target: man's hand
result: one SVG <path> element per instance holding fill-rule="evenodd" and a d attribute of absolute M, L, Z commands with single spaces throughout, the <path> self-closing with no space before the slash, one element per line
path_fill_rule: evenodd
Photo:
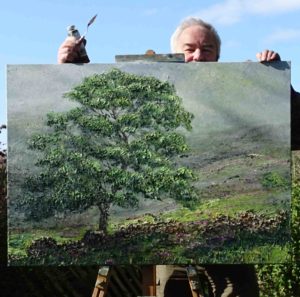
<path fill-rule="evenodd" d="M 81 54 L 82 48 L 81 50 L 82 44 L 83 42 L 84 46 L 86 44 L 86 40 L 82 36 L 80 39 L 76 40 L 75 38 L 71 37 L 67 37 L 65 41 L 61 44 L 58 50 L 57 61 L 59 64 L 68 63 L 89 63 L 89 59 L 87 55 L 83 56 Z"/>
<path fill-rule="evenodd" d="M 262 52 L 260 52 L 256 54 L 256 57 L 259 62 L 264 62 L 279 61 L 281 60 L 279 55 L 278 53 L 271 50 L 265 50 Z"/>

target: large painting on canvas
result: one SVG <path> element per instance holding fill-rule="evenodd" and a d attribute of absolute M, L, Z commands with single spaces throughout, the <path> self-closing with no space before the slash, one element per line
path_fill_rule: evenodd
<path fill-rule="evenodd" d="M 127 63 L 79 65 L 9 65 L 7 72 L 8 125 L 9 265 L 128 264 L 243 263 L 288 262 L 290 199 L 290 64 L 283 61 L 270 64 L 252 63 L 177 63 L 129 62 Z"/>

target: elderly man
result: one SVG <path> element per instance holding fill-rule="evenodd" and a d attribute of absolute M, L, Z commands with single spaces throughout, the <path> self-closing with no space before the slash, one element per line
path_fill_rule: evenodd
<path fill-rule="evenodd" d="M 171 51 L 174 53 L 183 53 L 185 57 L 185 62 L 205 62 L 218 61 L 220 57 L 221 41 L 220 37 L 215 29 L 211 24 L 207 23 L 200 19 L 192 18 L 188 18 L 181 23 L 177 28 L 173 34 L 171 38 Z M 260 53 L 258 52 L 256 56 L 259 62 L 267 61 L 271 61 L 280 60 L 279 56 L 275 51 L 266 50 Z"/>

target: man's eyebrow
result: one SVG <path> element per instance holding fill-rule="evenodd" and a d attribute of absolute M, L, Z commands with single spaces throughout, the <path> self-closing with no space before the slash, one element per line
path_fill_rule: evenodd
<path fill-rule="evenodd" d="M 203 44 L 203 47 L 208 48 L 215 48 L 215 45 L 213 44 Z"/>
<path fill-rule="evenodd" d="M 211 43 L 209 43 L 201 45 L 206 48 L 215 48 L 215 45 Z M 186 43 L 182 45 L 185 47 L 193 47 L 198 46 L 194 43 Z"/>
<path fill-rule="evenodd" d="M 197 45 L 194 43 L 184 43 L 183 46 L 186 47 L 193 47 Z"/>

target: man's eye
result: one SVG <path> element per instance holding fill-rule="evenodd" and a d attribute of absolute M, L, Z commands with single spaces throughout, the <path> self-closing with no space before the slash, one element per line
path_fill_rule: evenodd
<path fill-rule="evenodd" d="M 211 53 L 213 50 L 212 48 L 205 48 L 204 47 L 203 52 Z"/>
<path fill-rule="evenodd" d="M 185 48 L 185 52 L 190 53 L 194 52 L 194 49 L 190 48 L 186 49 Z"/>

